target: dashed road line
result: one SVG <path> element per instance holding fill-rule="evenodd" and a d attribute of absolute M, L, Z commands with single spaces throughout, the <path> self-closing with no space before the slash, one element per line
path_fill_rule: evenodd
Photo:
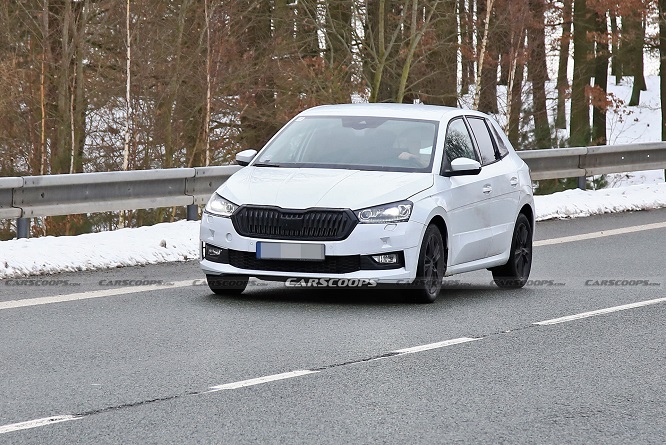
<path fill-rule="evenodd" d="M 234 390 L 307 375 L 315 374 L 332 368 L 384 359 L 433 350 L 480 340 L 512 332 L 518 329 L 514 329 L 476 337 L 463 337 L 400 349 L 374 356 L 341 363 L 333 364 L 314 369 L 298 370 L 228 383 L 210 387 L 206 390 L 159 398 L 134 403 L 108 407 L 83 413 L 54 416 L 0 426 L 0 434 L 7 433 L 50 425 L 83 418 L 104 412 L 187 397 L 212 393 L 227 390 Z M 523 328 L 538 326 L 547 326 L 590 317 L 666 302 L 666 297 L 633 303 L 551 319 L 534 323 Z M 179 283 L 181 287 L 188 284 Z"/>
<path fill-rule="evenodd" d="M 289 372 L 278 374 L 261 377 L 242 381 L 224 384 L 210 387 L 208 392 L 215 392 L 225 390 L 231 390 L 281 380 L 292 378 L 315 373 L 320 372 L 315 370 L 298 370 Z"/>
<path fill-rule="evenodd" d="M 581 313 L 533 323 L 534 325 L 545 326 L 558 324 L 581 319 L 597 316 L 630 309 L 666 302 L 666 298 L 655 299 L 633 303 L 607 308 L 591 311 Z"/>
<path fill-rule="evenodd" d="M 662 222 L 660 223 L 656 223 L 626 227 L 617 229 L 613 229 L 576 235 L 562 237 L 536 241 L 533 242 L 533 246 L 541 246 L 554 245 L 572 242 L 588 240 L 637 232 L 649 230 L 660 229 L 666 228 L 666 222 Z"/>
<path fill-rule="evenodd" d="M 479 340 L 482 338 L 473 338 L 464 337 L 460 338 L 428 344 L 392 351 L 398 355 L 409 354 L 431 350 L 454 345 L 460 344 L 473 341 Z"/>
<path fill-rule="evenodd" d="M 187 280 L 159 285 L 146 285 L 91 291 L 62 295 L 46 297 L 41 297 L 0 302 L 0 310 L 13 309 L 17 308 L 58 303 L 91 299 L 115 296 L 160 290 L 179 288 L 191 286 L 193 282 L 192 280 Z"/>
<path fill-rule="evenodd" d="M 71 415 L 64 415 L 62 416 L 56 416 L 32 420 L 23 422 L 0 426 L 0 434 L 39 427 L 79 419 L 82 417 Z"/>
<path fill-rule="evenodd" d="M 0 434 L 21 430 L 39 427 L 82 418 L 108 411 L 148 404 L 190 396 L 207 394 L 227 390 L 232 390 L 313 374 L 318 373 L 326 369 L 352 364 L 371 361 L 381 358 L 395 357 L 406 354 L 426 351 L 447 346 L 451 346 L 475 340 L 471 338 L 459 338 L 395 351 L 366 359 L 351 361 L 344 364 L 337 364 L 315 369 L 299 370 L 234 382 L 213 386 L 204 391 L 192 392 L 176 396 L 165 397 L 141 402 L 110 407 L 73 415 L 61 415 L 2 426 L 0 426 Z"/>

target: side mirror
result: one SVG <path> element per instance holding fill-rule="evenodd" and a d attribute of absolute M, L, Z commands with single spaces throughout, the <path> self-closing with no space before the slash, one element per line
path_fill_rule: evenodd
<path fill-rule="evenodd" d="M 481 169 L 481 164 L 477 161 L 472 159 L 461 157 L 451 161 L 451 171 L 444 172 L 444 176 L 450 177 L 453 176 L 476 175 L 480 173 Z"/>
<path fill-rule="evenodd" d="M 253 149 L 249 149 L 240 152 L 236 154 L 236 163 L 241 166 L 247 166 L 253 159 L 256 155 L 257 151 Z"/>

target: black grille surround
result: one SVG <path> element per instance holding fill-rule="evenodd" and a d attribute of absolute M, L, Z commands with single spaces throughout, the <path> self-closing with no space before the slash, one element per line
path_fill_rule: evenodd
<path fill-rule="evenodd" d="M 256 253 L 252 252 L 246 252 L 233 250 L 229 250 L 229 264 L 240 269 L 258 270 L 278 272 L 306 273 L 323 274 L 344 274 L 359 271 L 361 268 L 361 259 L 360 255 L 343 256 L 328 256 L 322 261 L 277 260 L 265 260 L 256 258 Z"/>
<path fill-rule="evenodd" d="M 256 258 L 256 252 L 239 251 L 227 249 L 205 244 L 203 248 L 204 259 L 217 263 L 228 264 L 239 269 L 281 272 L 325 274 L 343 274 L 367 270 L 385 270 L 396 269 L 404 267 L 404 252 L 393 252 L 398 254 L 400 260 L 395 264 L 377 264 L 370 255 L 326 256 L 323 261 L 284 260 L 262 259 Z M 212 251 L 220 253 L 215 256 Z"/>
<path fill-rule="evenodd" d="M 350 209 L 311 208 L 302 210 L 294 209 L 287 209 L 271 206 L 263 206 L 243 205 L 230 217 L 236 231 L 243 236 L 268 239 L 315 241 L 338 241 L 346 239 L 358 223 L 358 219 Z"/>

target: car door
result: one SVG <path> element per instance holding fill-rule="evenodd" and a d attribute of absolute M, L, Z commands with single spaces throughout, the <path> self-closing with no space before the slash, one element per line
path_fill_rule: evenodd
<path fill-rule="evenodd" d="M 491 222 L 492 235 L 487 256 L 490 257 L 502 253 L 509 247 L 518 206 L 519 202 L 519 183 L 514 164 L 504 157 L 499 149 L 498 144 L 491 132 L 490 123 L 484 117 L 466 116 L 482 159 L 482 167 L 486 174 L 486 178 L 482 188 L 487 191 L 487 196 L 490 202 L 488 203 L 492 217 Z"/>
<path fill-rule="evenodd" d="M 450 120 L 447 128 L 444 146 L 445 152 L 443 158 L 440 174 L 435 177 L 435 198 L 439 205 L 445 208 L 449 216 L 448 220 L 449 240 L 449 264 L 452 266 L 486 258 L 493 235 L 492 228 L 493 218 L 491 205 L 488 194 L 484 187 L 488 184 L 490 179 L 489 173 L 484 167 L 478 175 L 453 176 L 449 177 L 444 175 L 450 170 L 450 164 L 452 160 L 461 157 L 471 158 L 480 162 L 480 157 L 477 151 L 467 124 L 462 116 Z"/>

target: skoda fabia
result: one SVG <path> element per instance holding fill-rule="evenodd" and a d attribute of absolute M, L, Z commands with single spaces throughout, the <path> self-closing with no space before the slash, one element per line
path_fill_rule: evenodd
<path fill-rule="evenodd" d="M 480 269 L 489 269 L 498 287 L 515 288 L 524 286 L 530 274 L 535 213 L 529 168 L 516 153 L 496 122 L 483 113 L 437 106 L 402 104 L 353 104 L 315 107 L 298 114 L 259 151 L 247 150 L 236 154 L 237 163 L 245 167 L 230 177 L 216 192 L 205 207 L 200 230 L 202 268 L 212 291 L 217 294 L 241 293 L 251 277 L 270 280 L 329 281 L 378 284 L 389 283 L 399 284 L 415 302 L 432 302 L 438 296 L 445 276 Z"/>

